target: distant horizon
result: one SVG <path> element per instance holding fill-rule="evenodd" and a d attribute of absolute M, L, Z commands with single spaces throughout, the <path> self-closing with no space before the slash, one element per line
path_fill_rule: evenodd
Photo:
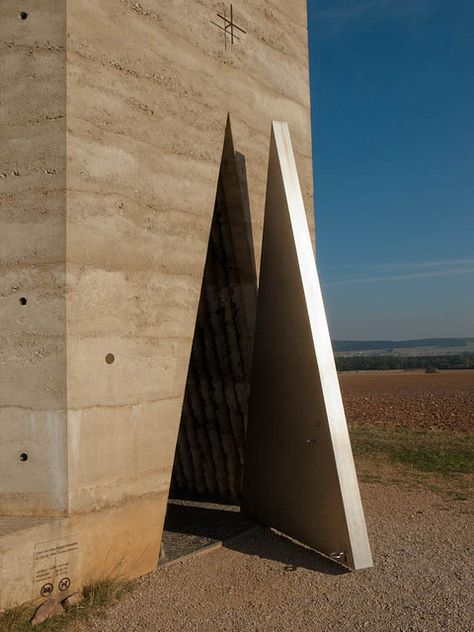
<path fill-rule="evenodd" d="M 474 328 L 474 81 L 474 3 L 445 0 L 337 0 L 309 0 L 308 9 L 315 199 L 316 249 L 319 270 L 332 338 L 348 340 L 454 338 Z"/>
<path fill-rule="evenodd" d="M 431 340 L 463 340 L 470 339 L 474 340 L 474 334 L 469 336 L 438 336 L 407 338 L 394 338 L 390 337 L 372 338 L 337 338 L 331 337 L 332 341 L 343 342 L 415 342 L 419 342 Z"/>

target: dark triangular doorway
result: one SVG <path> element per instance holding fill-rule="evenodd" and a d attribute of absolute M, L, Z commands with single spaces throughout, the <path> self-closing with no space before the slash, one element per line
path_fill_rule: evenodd
<path fill-rule="evenodd" d="M 256 273 L 244 157 L 234 151 L 230 120 L 227 124 L 213 216 L 189 367 L 172 480 L 171 497 L 229 502 L 238 502 L 241 493 L 244 439 L 245 435 L 257 293 Z"/>

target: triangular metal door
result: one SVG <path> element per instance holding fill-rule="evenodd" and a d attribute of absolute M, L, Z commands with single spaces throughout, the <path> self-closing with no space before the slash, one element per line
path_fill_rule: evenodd
<path fill-rule="evenodd" d="M 287 124 L 275 122 L 272 128 L 262 253 L 245 457 L 242 509 L 247 515 L 357 569 L 372 566 L 372 560 L 344 411 L 313 250 Z"/>

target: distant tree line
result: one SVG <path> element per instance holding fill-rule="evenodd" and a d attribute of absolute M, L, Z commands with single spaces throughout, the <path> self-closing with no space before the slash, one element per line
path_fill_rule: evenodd
<path fill-rule="evenodd" d="M 390 355 L 374 356 L 342 356 L 336 357 L 336 366 L 339 371 L 385 370 L 401 370 L 424 369 L 430 372 L 435 370 L 460 369 L 474 369 L 474 353 L 463 353 L 461 354 L 426 356 L 394 356 Z"/>
<path fill-rule="evenodd" d="M 431 338 L 427 339 L 423 339 L 401 340 L 397 341 L 389 340 L 372 340 L 368 341 L 352 340 L 334 340 L 333 345 L 335 352 L 365 351 L 382 349 L 387 350 L 405 348 L 432 347 L 461 347 L 466 346 L 474 340 L 471 338 Z"/>

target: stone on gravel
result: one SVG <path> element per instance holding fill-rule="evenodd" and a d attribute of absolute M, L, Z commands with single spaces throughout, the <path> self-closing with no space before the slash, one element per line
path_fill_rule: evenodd
<path fill-rule="evenodd" d="M 69 596 L 61 602 L 64 608 L 67 610 L 79 604 L 83 601 L 84 598 L 82 593 L 80 592 L 75 592 Z"/>
<path fill-rule="evenodd" d="M 41 604 L 37 609 L 31 621 L 32 626 L 38 625 L 50 618 L 64 613 L 64 610 L 60 602 L 55 599 L 51 598 Z"/>

